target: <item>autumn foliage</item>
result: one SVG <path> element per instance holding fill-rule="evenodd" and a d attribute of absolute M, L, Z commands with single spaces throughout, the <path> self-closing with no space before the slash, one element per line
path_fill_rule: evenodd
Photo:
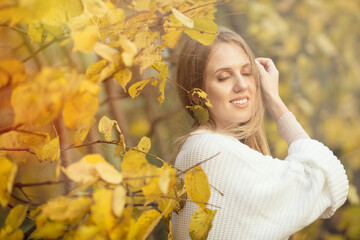
<path fill-rule="evenodd" d="M 0 239 L 42 238 L 47 239 L 145 239 L 163 218 L 168 224 L 168 238 L 172 240 L 171 215 L 183 207 L 187 196 L 200 207 L 194 214 L 189 231 L 192 239 L 205 239 L 216 211 L 207 208 L 210 192 L 208 180 L 200 165 L 181 172 L 162 159 L 150 153 L 151 143 L 149 137 L 143 136 L 136 146 L 128 146 L 123 133 L 117 121 L 104 116 L 100 120 L 94 117 L 100 106 L 99 95 L 104 82 L 114 78 L 125 92 L 133 98 L 137 97 L 147 85 L 151 85 L 158 93 L 157 101 L 161 104 L 165 101 L 165 84 L 171 80 L 167 78 L 168 67 L 162 56 L 165 48 L 174 48 L 183 34 L 195 39 L 203 44 L 211 44 L 217 33 L 217 26 L 213 21 L 216 1 L 135 1 L 77 0 L 25 0 L 15 1 L 9 0 L 0 2 L 0 22 L 3 29 L 20 34 L 36 48 L 24 60 L 11 57 L 0 60 L 0 90 L 4 93 L 1 99 L 11 116 L 0 124 L 0 203 L 3 208 L 8 207 L 12 208 L 0 233 Z M 52 46 L 88 54 L 95 54 L 99 57 L 84 70 L 76 68 L 69 61 L 54 65 L 48 64 L 35 68 L 26 67 L 26 63 L 36 60 L 37 54 Z M 30 159 L 37 161 L 38 167 L 53 166 L 47 180 L 42 182 L 19 181 L 20 166 Z M 80 149 L 93 144 L 116 145 L 116 150 L 112 159 L 97 153 L 85 154 L 70 163 L 66 153 L 72 149 Z M 41 186 L 63 186 L 62 194 L 49 194 L 43 191 L 29 193 L 25 188 L 35 188 Z M 91 142 L 84 141 L 94 125 L 105 139 Z M 158 73 L 130 84 L 134 73 L 141 76 L 149 67 Z M 19 228 L 25 217 L 36 223 L 26 234 Z M 196 91 L 206 104 L 210 104 L 202 91 Z M 154 166 L 147 158 L 155 159 L 160 164 Z M 203 108 L 199 105 L 191 105 L 192 111 Z M 190 89 L 184 89 L 189 95 L 195 93 Z M 202 113 L 199 122 L 208 117 Z"/>

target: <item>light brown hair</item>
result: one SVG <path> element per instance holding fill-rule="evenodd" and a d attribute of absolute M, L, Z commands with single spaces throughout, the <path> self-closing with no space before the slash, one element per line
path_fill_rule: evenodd
<path fill-rule="evenodd" d="M 188 39 L 181 51 L 179 58 L 177 74 L 177 83 L 181 86 L 189 91 L 195 88 L 199 88 L 204 90 L 205 69 L 206 69 L 208 60 L 213 48 L 219 43 L 233 43 L 243 49 L 250 60 L 252 72 L 257 87 L 256 94 L 256 99 L 251 119 L 247 122 L 230 126 L 225 129 L 217 129 L 216 124 L 211 115 L 211 112 L 209 115 L 209 123 L 205 126 L 210 130 L 220 132 L 224 134 L 230 135 L 235 137 L 250 147 L 266 155 L 270 154 L 267 140 L 264 132 L 263 125 L 264 113 L 265 109 L 262 100 L 261 95 L 259 75 L 254 60 L 254 56 L 248 45 L 242 37 L 236 33 L 224 27 L 219 27 L 217 37 L 211 45 L 206 46 L 193 39 Z M 190 97 L 188 93 L 182 89 L 178 88 L 180 99 L 184 106 L 189 106 L 193 104 L 194 99 Z M 200 127 L 193 114 L 189 109 L 187 109 L 190 114 L 195 120 L 195 124 L 193 128 L 190 132 Z M 190 133 L 180 139 L 179 149 Z"/>

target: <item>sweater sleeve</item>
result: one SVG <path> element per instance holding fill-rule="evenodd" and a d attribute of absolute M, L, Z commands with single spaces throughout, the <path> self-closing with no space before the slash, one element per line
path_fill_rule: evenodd
<path fill-rule="evenodd" d="M 348 180 L 343 166 L 330 150 L 320 142 L 310 139 L 298 139 L 290 144 L 288 155 L 284 161 L 264 155 L 252 149 L 231 137 L 213 133 L 203 133 L 189 138 L 184 145 L 177 158 L 176 166 L 183 170 L 220 152 L 216 157 L 206 162 L 202 166 L 208 177 L 210 183 L 223 194 L 223 196 L 212 188 L 209 202 L 215 206 L 220 206 L 213 222 L 213 226 L 208 239 L 269 239 L 284 239 L 308 225 L 320 217 L 328 218 L 345 202 L 348 191 Z M 197 207 L 191 203 L 187 203 L 184 211 L 174 218 L 174 233 L 175 239 L 189 239 L 181 236 L 188 236 L 188 226 L 192 213 Z M 210 208 L 217 209 L 216 207 L 208 206 Z M 180 224 L 185 224 L 184 228 Z"/>

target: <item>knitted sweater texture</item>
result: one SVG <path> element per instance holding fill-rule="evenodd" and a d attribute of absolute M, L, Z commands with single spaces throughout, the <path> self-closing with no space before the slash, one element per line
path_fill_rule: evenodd
<path fill-rule="evenodd" d="M 343 166 L 330 150 L 320 142 L 304 137 L 296 138 L 300 131 L 284 130 L 285 126 L 277 124 L 280 132 L 285 140 L 295 138 L 293 142 L 289 142 L 288 156 L 283 160 L 264 155 L 250 148 L 233 137 L 203 130 L 197 131 L 187 139 L 177 157 L 175 166 L 180 169 L 185 170 L 198 163 L 219 153 L 217 156 L 201 165 L 207 175 L 210 184 L 221 192 L 223 196 L 212 187 L 208 208 L 218 210 L 212 224 L 208 239 L 218 240 L 225 239 L 238 239 L 255 240 L 259 239 L 279 240 L 286 239 L 292 234 L 300 230 L 314 221 L 318 218 L 329 218 L 345 202 L 348 191 L 348 180 Z M 174 213 L 172 218 L 174 238 L 178 240 L 190 239 L 189 232 L 189 224 L 193 212 L 199 208 L 196 204 L 188 201 L 178 215 Z M 294 117 L 288 121 L 289 126 L 299 125 Z"/>

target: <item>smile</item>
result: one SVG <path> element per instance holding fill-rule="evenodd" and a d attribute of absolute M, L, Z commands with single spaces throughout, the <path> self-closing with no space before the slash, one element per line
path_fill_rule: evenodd
<path fill-rule="evenodd" d="M 244 99 L 232 101 L 230 101 L 231 103 L 238 104 L 244 104 L 248 102 L 248 99 L 246 98 Z"/>

